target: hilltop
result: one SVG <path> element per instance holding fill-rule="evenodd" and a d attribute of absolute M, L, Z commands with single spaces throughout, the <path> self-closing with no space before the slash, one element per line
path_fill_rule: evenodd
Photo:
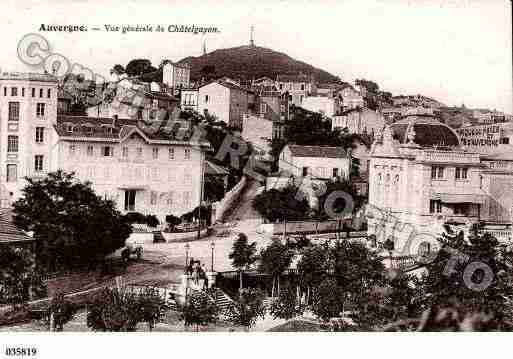
<path fill-rule="evenodd" d="M 186 57 L 178 62 L 191 64 L 191 80 L 196 81 L 204 77 L 208 77 L 215 78 L 225 76 L 235 79 L 248 80 L 255 79 L 266 76 L 275 79 L 278 74 L 283 75 L 288 74 L 292 75 L 301 73 L 314 76 L 318 83 L 329 83 L 340 82 L 339 78 L 325 71 L 304 62 L 299 61 L 283 53 L 266 48 L 257 46 L 241 46 L 231 48 L 219 49 L 198 57 Z"/>

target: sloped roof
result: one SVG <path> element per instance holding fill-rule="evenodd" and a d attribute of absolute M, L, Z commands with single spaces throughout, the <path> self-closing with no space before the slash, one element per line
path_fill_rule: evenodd
<path fill-rule="evenodd" d="M 342 147 L 320 146 L 312 146 L 290 145 L 286 146 L 290 149 L 292 156 L 297 157 L 309 157 L 332 158 L 347 158 L 347 152 Z"/>
<path fill-rule="evenodd" d="M 193 144 L 189 141 L 184 139 L 182 140 L 173 138 L 171 133 L 167 134 L 160 131 L 153 132 L 145 130 L 143 122 L 132 119 L 118 119 L 81 116 L 74 116 L 58 115 L 56 123 L 54 127 L 59 136 L 68 139 L 74 138 L 81 141 L 85 139 L 98 140 L 103 140 L 109 142 L 119 142 L 134 131 L 138 132 L 145 140 L 152 141 L 168 141 L 174 144 Z M 67 125 L 75 126 L 73 132 L 67 132 Z M 206 141 L 202 141 L 201 146 L 211 147 Z M 189 127 L 190 135 L 185 137 L 191 138 L 193 129 Z M 183 121 L 177 120 L 176 126 Z"/>
<path fill-rule="evenodd" d="M 277 75 L 277 81 L 282 82 L 309 82 L 313 80 L 312 76 L 309 76 L 305 74 L 284 74 L 282 75 Z"/>
<path fill-rule="evenodd" d="M 229 172 L 225 167 L 217 165 L 207 160 L 205 162 L 205 174 L 210 175 L 229 175 Z"/>
<path fill-rule="evenodd" d="M 23 242 L 29 241 L 33 241 L 33 238 L 29 236 L 23 231 L 17 228 L 14 224 L 12 219 L 13 215 L 10 210 L 0 210 L 0 243 Z"/>

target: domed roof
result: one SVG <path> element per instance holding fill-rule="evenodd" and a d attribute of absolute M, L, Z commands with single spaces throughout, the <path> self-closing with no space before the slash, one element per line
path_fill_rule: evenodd
<path fill-rule="evenodd" d="M 408 143 L 412 134 L 414 133 L 413 140 L 414 143 L 424 147 L 431 147 L 435 146 L 448 147 L 460 147 L 460 141 L 456 132 L 447 125 L 437 120 L 434 116 L 428 115 L 408 115 L 400 120 L 390 125 L 393 132 L 393 138 L 397 140 L 402 144 Z"/>

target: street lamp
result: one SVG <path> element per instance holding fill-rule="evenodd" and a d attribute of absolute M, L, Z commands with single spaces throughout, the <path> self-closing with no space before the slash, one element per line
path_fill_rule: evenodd
<path fill-rule="evenodd" d="M 211 272 L 215 271 L 214 270 L 213 268 L 214 266 L 214 252 L 215 244 L 214 240 L 212 240 L 211 245 Z"/>
<path fill-rule="evenodd" d="M 188 256 L 190 247 L 189 243 L 186 243 L 185 246 L 186 259 L 185 260 L 185 272 L 187 272 L 188 264 Z"/>

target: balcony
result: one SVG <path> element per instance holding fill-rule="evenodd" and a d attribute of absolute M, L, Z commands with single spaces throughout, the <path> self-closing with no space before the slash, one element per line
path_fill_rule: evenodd
<path fill-rule="evenodd" d="M 423 151 L 416 156 L 416 161 L 427 162 L 455 163 L 459 164 L 463 163 L 472 164 L 480 164 L 480 159 L 479 154 L 469 153 L 465 152 L 445 151 L 427 150 Z"/>

